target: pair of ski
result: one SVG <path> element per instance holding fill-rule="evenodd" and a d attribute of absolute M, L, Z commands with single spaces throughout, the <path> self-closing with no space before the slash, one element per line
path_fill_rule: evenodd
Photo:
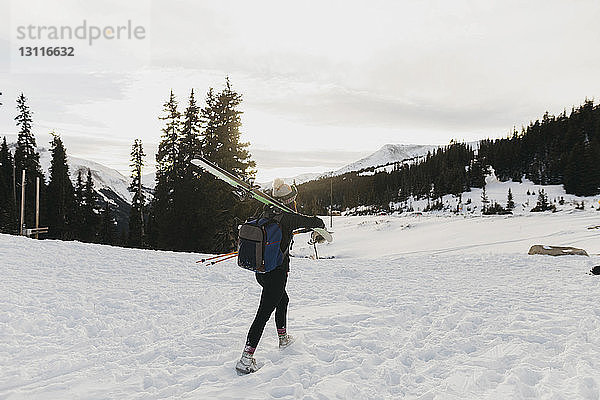
<path fill-rule="evenodd" d="M 204 170 L 219 179 L 230 185 L 233 189 L 234 193 L 243 200 L 248 198 L 252 198 L 266 205 L 274 207 L 282 211 L 290 213 L 298 214 L 295 210 L 277 201 L 277 200 L 260 190 L 250 182 L 247 182 L 242 179 L 201 157 L 198 157 L 190 161 L 193 165 Z M 314 232 L 317 239 L 329 242 L 333 241 L 332 233 L 323 228 L 310 228 L 309 230 Z"/>

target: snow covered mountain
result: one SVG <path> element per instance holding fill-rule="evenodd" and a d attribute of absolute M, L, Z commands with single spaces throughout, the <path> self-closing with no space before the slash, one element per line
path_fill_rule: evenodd
<path fill-rule="evenodd" d="M 415 161 L 420 157 L 424 157 L 427 153 L 441 147 L 437 145 L 394 144 L 386 144 L 378 150 L 370 155 L 361 159 L 346 165 L 337 170 L 320 173 L 308 173 L 284 179 L 286 183 L 294 183 L 299 184 L 324 177 L 341 175 L 349 172 L 358 171 L 369 168 L 389 165 L 398 162 L 404 162 Z M 271 187 L 271 182 L 258 183 L 262 187 Z"/>
<path fill-rule="evenodd" d="M 412 144 L 408 145 L 400 144 L 386 144 L 377 151 L 370 155 L 355 162 L 349 164 L 333 172 L 325 175 L 341 175 L 348 172 L 357 171 L 368 168 L 386 165 L 397 162 L 412 160 L 424 156 L 430 151 L 433 151 L 441 146 L 435 145 L 416 145 Z"/>

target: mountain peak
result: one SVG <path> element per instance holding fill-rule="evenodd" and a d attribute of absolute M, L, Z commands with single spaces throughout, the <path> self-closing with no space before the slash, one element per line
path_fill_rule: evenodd
<path fill-rule="evenodd" d="M 375 167 L 389 164 L 399 162 L 410 160 L 416 157 L 427 155 L 427 152 L 432 151 L 440 147 L 439 145 L 396 144 L 385 144 L 380 149 L 368 156 L 345 166 L 334 172 L 333 175 L 340 175 L 348 172 L 357 171 L 367 168 Z"/>

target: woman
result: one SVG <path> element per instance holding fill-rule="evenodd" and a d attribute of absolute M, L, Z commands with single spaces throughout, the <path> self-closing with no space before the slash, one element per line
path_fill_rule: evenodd
<path fill-rule="evenodd" d="M 286 332 L 286 318 L 289 299 L 285 289 L 289 270 L 289 250 L 292 240 L 294 230 L 301 228 L 325 228 L 324 222 L 316 216 L 310 217 L 295 213 L 284 212 L 273 208 L 265 208 L 261 217 L 273 218 L 279 216 L 282 233 L 280 248 L 284 256 L 282 264 L 268 273 L 256 273 L 256 279 L 262 288 L 262 292 L 259 307 L 254 320 L 249 330 L 245 347 L 241 358 L 236 365 L 236 369 L 239 373 L 246 374 L 254 372 L 258 369 L 253 355 L 262 335 L 265 326 L 271 315 L 275 310 L 275 320 L 279 341 L 279 347 L 284 348 L 290 345 L 294 339 Z M 284 183 L 282 179 L 278 178 L 273 181 L 273 197 L 289 207 L 296 209 L 295 200 L 297 196 L 297 188 Z"/>

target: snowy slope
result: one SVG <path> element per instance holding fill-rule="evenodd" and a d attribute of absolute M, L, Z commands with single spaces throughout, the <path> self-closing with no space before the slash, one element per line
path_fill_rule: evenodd
<path fill-rule="evenodd" d="M 265 365 L 255 374 L 239 377 L 233 372 L 261 294 L 252 273 L 239 269 L 232 260 L 207 268 L 194 263 L 201 255 L 127 249 L 73 242 L 43 241 L 0 235 L 0 254 L 11 255 L 0 259 L 4 293 L 0 298 L 0 398 L 15 399 L 96 398 L 281 399 L 598 399 L 600 387 L 600 313 L 596 305 L 600 294 L 600 278 L 584 274 L 594 264 L 600 264 L 598 256 L 547 257 L 525 255 L 529 244 L 572 244 L 586 248 L 592 254 L 600 253 L 600 229 L 585 229 L 599 223 L 598 211 L 589 210 L 508 217 L 421 216 L 335 217 L 335 243 L 319 246 L 319 253 L 332 259 L 311 260 L 305 234 L 296 238 L 288 284 L 290 303 L 288 329 L 300 338 L 291 348 L 279 352 L 273 320 L 268 324 L 255 356 Z"/>

